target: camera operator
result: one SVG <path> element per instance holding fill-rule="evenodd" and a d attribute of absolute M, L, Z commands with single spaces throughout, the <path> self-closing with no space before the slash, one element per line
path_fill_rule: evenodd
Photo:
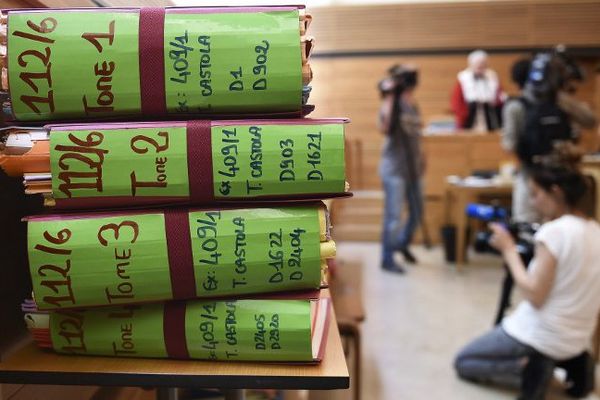
<path fill-rule="evenodd" d="M 596 116 L 588 105 L 578 100 L 574 97 L 577 91 L 579 85 L 585 78 L 585 73 L 567 53 L 566 49 L 562 44 L 555 47 L 555 55 L 559 60 L 558 64 L 560 80 L 558 83 L 560 87 L 557 97 L 558 106 L 569 115 L 572 121 L 574 134 L 575 138 L 579 137 L 580 131 L 583 128 L 591 129 L 596 125 L 598 121 Z"/>
<path fill-rule="evenodd" d="M 592 128 L 596 123 L 596 117 L 587 105 L 577 100 L 572 96 L 576 90 L 576 84 L 583 79 L 583 73 L 573 60 L 566 55 L 564 48 L 558 47 L 553 54 L 547 53 L 538 54 L 533 60 L 527 59 L 518 60 L 512 67 L 512 79 L 519 87 L 520 93 L 519 97 L 509 99 L 503 109 L 503 130 L 502 145 L 505 150 L 516 153 L 522 164 L 514 180 L 512 217 L 514 221 L 531 223 L 540 221 L 540 217 L 529 203 L 529 195 L 527 182 L 530 174 L 532 156 L 546 154 L 551 148 L 553 140 L 577 140 L 581 127 Z M 543 124 L 543 120 L 556 121 L 554 125 Z M 540 137 L 536 140 L 532 140 L 531 135 Z"/>
<path fill-rule="evenodd" d="M 401 252 L 408 263 L 417 263 L 409 247 L 414 233 L 420 222 L 423 207 L 421 178 L 425 168 L 425 158 L 421 149 L 421 117 L 414 96 L 414 91 L 417 85 L 418 74 L 416 68 L 410 65 L 396 65 L 389 69 L 389 75 L 378 84 L 382 100 L 379 116 L 379 130 L 386 135 L 379 170 L 385 193 L 385 205 L 383 221 L 382 246 L 382 269 L 397 273 L 405 273 L 403 266 L 395 262 L 393 255 L 397 251 Z M 408 206 L 407 220 L 402 221 L 402 210 L 405 199 Z"/>
<path fill-rule="evenodd" d="M 567 376 L 573 385 L 571 392 L 585 395 L 593 389 L 594 364 L 586 350 L 590 343 L 600 307 L 600 224 L 587 218 L 577 205 L 588 190 L 585 179 L 573 164 L 579 158 L 571 151 L 563 150 L 571 146 L 562 146 L 563 151 L 546 157 L 546 163 L 531 170 L 529 183 L 532 202 L 535 208 L 547 221 L 535 235 L 535 255 L 527 270 L 518 253 L 513 239 L 501 224 L 492 224 L 493 235 L 490 242 L 502 255 L 524 299 L 512 314 L 504 319 L 500 325 L 467 345 L 456 357 L 455 367 L 460 377 L 471 381 L 521 387 L 521 399 L 543 399 L 556 362 L 578 358 L 586 368 L 578 377 Z"/>

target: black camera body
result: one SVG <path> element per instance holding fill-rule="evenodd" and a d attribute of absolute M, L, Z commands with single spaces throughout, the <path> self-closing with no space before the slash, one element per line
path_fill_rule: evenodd
<path fill-rule="evenodd" d="M 407 89 L 416 87 L 418 80 L 418 70 L 402 65 L 393 65 L 388 71 L 388 76 L 379 82 L 378 88 L 382 96 L 393 93 L 399 94 Z"/>
<path fill-rule="evenodd" d="M 510 221 L 509 214 L 505 209 L 496 205 L 488 205 L 472 203 L 467 206 L 465 211 L 468 217 L 480 220 L 486 222 L 497 222 L 501 224 L 506 228 L 513 238 L 516 244 L 519 253 L 526 265 L 533 257 L 535 245 L 534 238 L 535 233 L 539 227 L 538 224 L 534 224 Z M 477 253 L 486 253 L 499 254 L 499 252 L 490 245 L 490 240 L 493 233 L 488 230 L 480 231 L 475 234 L 474 248 Z"/>
<path fill-rule="evenodd" d="M 536 231 L 533 225 L 527 223 L 501 222 L 512 236 L 515 241 L 518 253 L 526 264 L 533 258 L 535 245 L 533 237 Z M 491 231 L 488 230 L 484 231 L 480 231 L 475 233 L 474 250 L 478 253 L 489 253 L 499 255 L 500 253 L 490 245 L 490 240 L 492 235 Z"/>
<path fill-rule="evenodd" d="M 539 100 L 553 100 L 559 91 L 563 90 L 571 93 L 572 82 L 577 81 L 583 81 L 585 74 L 583 70 L 572 57 L 568 55 L 564 46 L 557 46 L 553 51 L 543 52 L 536 54 L 531 62 L 527 83 L 531 87 L 534 94 Z"/>

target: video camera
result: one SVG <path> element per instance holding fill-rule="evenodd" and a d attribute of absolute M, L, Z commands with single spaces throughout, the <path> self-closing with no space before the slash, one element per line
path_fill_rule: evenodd
<path fill-rule="evenodd" d="M 382 96 L 395 92 L 399 94 L 406 89 L 411 88 L 416 86 L 418 82 L 418 71 L 413 67 L 405 65 L 395 65 L 388 69 L 388 76 L 379 82 L 378 88 Z"/>
<path fill-rule="evenodd" d="M 540 99 L 553 99 L 560 90 L 571 92 L 575 90 L 573 83 L 575 81 L 583 81 L 585 74 L 583 70 L 567 52 L 565 46 L 559 45 L 553 51 L 540 53 L 536 54 L 531 62 L 527 83 L 531 86 L 535 95 Z"/>
<path fill-rule="evenodd" d="M 496 205 L 489 205 L 472 203 L 467 205 L 465 212 L 468 217 L 480 220 L 486 222 L 497 222 L 503 225 L 511 235 L 515 241 L 519 253 L 524 262 L 528 263 L 533 256 L 534 248 L 534 235 L 538 228 L 538 224 L 534 224 L 519 222 L 511 222 L 507 210 Z M 499 254 L 499 252 L 490 245 L 491 231 L 485 230 L 476 233 L 474 247 L 476 252 L 483 253 L 490 253 Z"/>
<path fill-rule="evenodd" d="M 585 72 L 576 62 L 574 58 L 567 53 L 567 48 L 563 45 L 557 45 L 554 50 L 554 54 L 560 61 L 562 65 L 563 72 L 562 73 L 564 81 L 567 83 L 571 81 L 583 81 L 585 78 Z"/>

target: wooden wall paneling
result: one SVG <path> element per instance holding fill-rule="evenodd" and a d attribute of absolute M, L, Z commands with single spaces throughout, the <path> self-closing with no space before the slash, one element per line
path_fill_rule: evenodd
<path fill-rule="evenodd" d="M 358 57 L 336 58 L 317 58 L 311 61 L 315 75 L 312 85 L 311 102 L 316 105 L 316 110 L 312 115 L 316 117 L 335 116 L 348 116 L 352 122 L 347 128 L 348 137 L 366 139 L 380 136 L 376 129 L 376 121 L 380 102 L 377 85 L 390 66 L 397 63 L 411 62 L 419 66 L 419 84 L 416 95 L 425 124 L 434 116 L 449 115 L 449 101 L 451 91 L 456 81 L 456 74 L 466 67 L 466 55 L 433 55 L 429 56 L 397 57 Z M 510 94 L 518 91 L 510 80 L 510 67 L 515 60 L 524 55 L 524 53 L 512 53 L 508 54 L 491 54 L 490 64 L 497 72 L 503 85 Z"/>
<path fill-rule="evenodd" d="M 152 400 L 156 398 L 156 391 L 153 389 L 145 389 L 134 387 L 112 387 L 51 385 L 20 385 L 19 390 L 6 397 L 0 397 L 0 400 L 99 400 Z"/>
<path fill-rule="evenodd" d="M 533 23 L 530 27 L 530 32 L 533 44 L 548 45 L 559 43 L 565 43 L 571 45 L 589 45 L 598 46 L 600 43 L 600 37 L 598 34 L 598 28 L 600 21 L 600 2 L 596 1 L 541 1 L 539 2 L 534 2 L 530 10 L 531 20 Z"/>
<path fill-rule="evenodd" d="M 596 66 L 592 73 L 591 79 L 593 82 L 594 87 L 593 92 L 593 108 L 597 115 L 600 115 L 600 61 Z"/>
<path fill-rule="evenodd" d="M 502 149 L 499 138 L 494 133 L 494 137 L 485 136 L 476 138 L 471 145 L 466 146 L 468 153 L 468 165 L 470 170 L 466 173 L 471 173 L 475 170 L 497 170 L 502 161 L 512 160 L 512 157 Z"/>
<path fill-rule="evenodd" d="M 510 95 L 519 92 L 510 79 L 510 69 L 515 60 L 526 55 L 529 48 L 550 47 L 558 43 L 597 49 L 600 45 L 600 37 L 597 32 L 600 21 L 600 0 L 531 0 L 515 1 L 502 1 L 429 3 L 425 4 L 398 4 L 316 8 L 311 11 L 315 19 L 310 31 L 318 41 L 312 65 L 315 72 L 311 100 L 317 106 L 314 117 L 347 116 L 352 120 L 346 135 L 355 145 L 352 190 L 368 190 L 358 197 L 345 203 L 338 222 L 353 221 L 349 226 L 337 225 L 342 238 L 378 240 L 382 203 L 380 179 L 377 172 L 383 136 L 375 129 L 380 99 L 376 85 L 394 63 L 412 62 L 419 66 L 421 81 L 416 93 L 425 125 L 433 119 L 452 117 L 449 112 L 449 97 L 459 71 L 465 68 L 467 50 L 481 47 L 504 50 L 490 55 L 490 65 L 498 73 L 503 87 Z M 497 169 L 501 161 L 510 158 L 501 148 L 498 135 L 472 136 L 424 137 L 423 144 L 430 161 L 424 183 L 427 196 L 425 218 L 432 236 L 437 239 L 443 219 L 442 199 L 447 174 L 467 175 L 475 169 Z M 587 80 L 579 90 L 578 96 L 600 112 L 600 78 Z M 587 148 L 598 148 L 597 132 L 585 132 L 584 141 Z M 598 64 L 598 58 L 581 59 L 584 68 L 593 76 Z"/>
<path fill-rule="evenodd" d="M 532 17 L 532 6 L 528 1 L 511 2 L 508 5 L 503 2 L 495 2 L 493 1 L 482 4 L 482 11 L 480 15 L 482 27 L 481 25 L 484 36 L 479 38 L 479 42 L 471 43 L 476 46 L 495 47 L 519 47 L 523 46 L 532 47 L 539 45 L 534 39 L 530 29 Z"/>
<path fill-rule="evenodd" d="M 440 49 L 472 48 L 484 45 L 489 48 L 526 47 L 543 47 L 559 43 L 584 46 L 600 46 L 600 38 L 596 30 L 600 23 L 600 0 L 564 0 L 556 1 L 530 0 L 516 1 L 507 1 L 414 3 L 404 4 L 337 6 L 314 8 L 310 10 L 315 17 L 310 33 L 319 38 L 319 51 L 332 52 L 366 50 Z"/>
<path fill-rule="evenodd" d="M 1 4 L 2 8 L 45 8 L 52 7 L 50 8 L 71 7 L 98 7 L 95 3 L 90 0 L 7 0 L 9 1 L 2 0 Z M 5 5 L 5 3 L 14 3 L 14 5 Z"/>
<path fill-rule="evenodd" d="M 39 7 L 42 6 L 35 1 L 12 0 L 11 0 L 2 0 L 0 3 L 0 8 L 4 9 L 17 8 Z"/>
<path fill-rule="evenodd" d="M 58 8 L 63 7 L 98 7 L 98 4 L 90 0 L 1 0 L 0 5 L 3 8 L 19 8 L 42 7 Z M 169 0 L 99 0 L 99 3 L 106 7 L 124 7 L 147 6 L 171 6 L 175 4 Z"/>
<path fill-rule="evenodd" d="M 421 4 L 416 7 L 402 7 L 403 18 L 399 26 L 401 35 L 400 48 L 458 47 L 456 43 L 472 43 L 474 39 L 473 33 L 482 30 L 481 22 L 482 4 L 476 3 L 459 3 L 455 4 Z M 391 46 L 395 43 L 390 41 L 385 47 Z"/>
<path fill-rule="evenodd" d="M 357 160 L 356 168 L 360 168 L 359 183 L 350 181 L 353 189 L 380 189 L 380 184 L 377 169 L 383 137 L 377 130 L 376 123 L 380 101 L 377 89 L 377 83 L 393 63 L 412 62 L 420 67 L 420 84 L 416 91 L 416 95 L 425 125 L 434 118 L 442 116 L 452 119 L 449 109 L 449 99 L 451 90 L 456 81 L 456 75 L 466 64 L 465 55 L 430 55 L 409 57 L 364 57 L 318 58 L 313 61 L 313 67 L 315 71 L 314 87 L 311 100 L 316 107 L 313 117 L 341 116 L 350 118 L 351 122 L 346 128 L 347 137 L 351 140 L 361 140 L 363 152 L 354 156 Z M 509 94 L 517 94 L 517 89 L 510 79 L 510 69 L 514 61 L 526 54 L 524 53 L 491 54 L 489 63 L 497 71 L 503 86 Z M 589 103 L 591 107 L 598 109 L 597 93 L 595 74 L 597 60 L 589 59 L 582 62 L 590 78 L 579 88 L 578 97 Z M 489 157 L 482 156 L 477 166 L 490 168 L 506 156 L 497 145 L 490 145 Z M 586 148 L 592 150 L 598 148 L 597 130 L 586 132 L 583 142 Z M 443 158 L 451 159 L 460 153 L 453 151 Z M 445 167 L 439 167 L 440 174 L 445 171 Z M 458 171 L 463 175 L 471 171 Z"/>
<path fill-rule="evenodd" d="M 101 0 L 105 5 L 113 7 L 129 7 L 144 6 L 149 7 L 151 6 L 156 7 L 160 7 L 173 6 L 174 5 L 173 1 L 169 0 Z M 202 3 L 198 1 L 198 5 L 202 5 Z"/>
<path fill-rule="evenodd" d="M 67 400 L 71 399 L 84 400 L 91 400 L 96 392 L 98 391 L 98 387 L 90 386 L 66 386 L 44 385 L 24 385 L 23 387 L 11 396 L 6 398 L 6 400 Z"/>
<path fill-rule="evenodd" d="M 378 172 L 381 150 L 383 142 L 380 140 L 371 140 L 357 139 L 360 143 L 358 146 L 360 150 L 360 169 L 356 172 L 361 175 L 360 177 L 360 189 L 365 190 L 381 190 L 381 180 Z"/>
<path fill-rule="evenodd" d="M 24 385 L 20 384 L 0 384 L 0 400 L 6 400 L 8 399 L 20 390 Z"/>

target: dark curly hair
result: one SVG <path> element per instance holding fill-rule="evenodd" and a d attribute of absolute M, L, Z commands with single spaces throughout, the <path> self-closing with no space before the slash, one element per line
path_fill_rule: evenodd
<path fill-rule="evenodd" d="M 511 68 L 511 78 L 513 82 L 517 84 L 520 89 L 523 89 L 527 80 L 531 64 L 531 58 L 521 58 L 514 63 Z"/>
<path fill-rule="evenodd" d="M 550 191 L 554 185 L 559 187 L 564 194 L 565 201 L 569 207 L 579 208 L 580 203 L 586 194 L 588 189 L 588 183 L 585 177 L 579 171 L 563 167 L 543 167 L 538 169 L 533 169 L 532 178 L 534 182 L 546 191 Z"/>
<path fill-rule="evenodd" d="M 534 160 L 535 166 L 531 171 L 531 175 L 534 182 L 546 191 L 551 191 L 553 186 L 559 187 L 564 194 L 565 200 L 568 206 L 578 208 L 582 200 L 589 189 L 589 183 L 585 176 L 579 171 L 579 164 L 583 154 L 581 150 L 571 143 L 566 142 L 555 145 L 554 151 L 548 155 L 540 157 Z"/>

